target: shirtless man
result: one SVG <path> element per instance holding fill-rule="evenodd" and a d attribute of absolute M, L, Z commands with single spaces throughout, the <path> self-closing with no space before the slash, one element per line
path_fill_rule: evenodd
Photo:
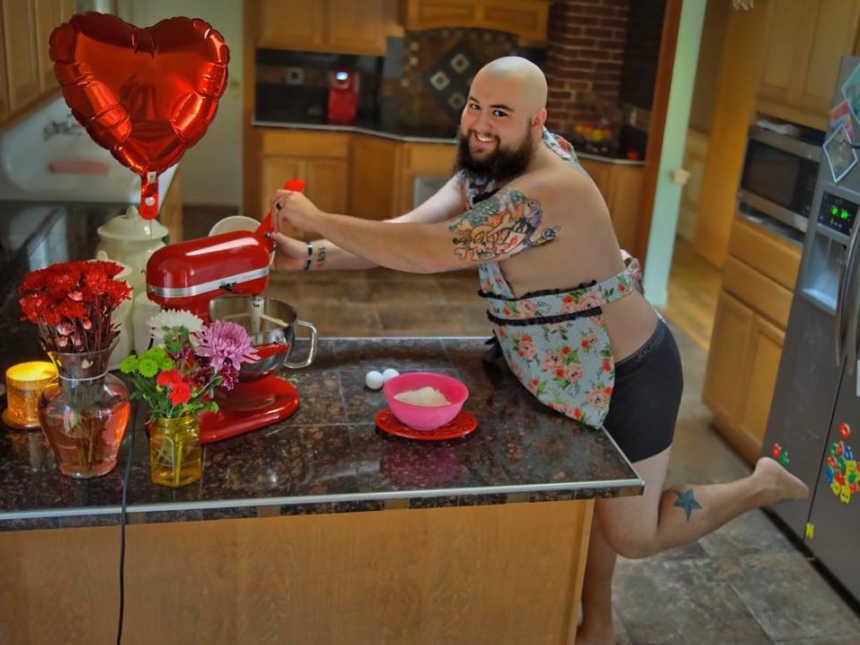
<path fill-rule="evenodd" d="M 696 540 L 747 510 L 785 500 L 807 498 L 809 488 L 770 458 L 761 458 L 750 476 L 730 483 L 663 488 L 681 391 L 680 361 L 670 331 L 641 293 L 630 287 L 635 271 L 623 260 L 604 200 L 593 182 L 576 162 L 568 144 L 545 130 L 547 86 L 542 70 L 524 58 L 506 57 L 488 63 L 475 77 L 460 121 L 458 171 L 439 192 L 411 212 L 383 223 L 322 212 L 301 193 L 277 190 L 272 203 L 277 221 L 324 238 L 309 244 L 275 233 L 279 245 L 276 266 L 282 270 L 356 269 L 376 266 L 416 273 L 440 272 L 478 266 L 496 337 L 513 372 L 530 391 L 551 408 L 592 425 L 605 425 L 646 483 L 643 496 L 597 500 L 583 591 L 583 618 L 576 643 L 613 643 L 611 584 L 617 554 L 636 559 Z M 599 348 L 603 338 L 605 360 L 589 364 L 581 355 L 571 364 L 569 346 L 558 352 L 552 345 L 552 325 L 568 325 L 568 332 Z M 524 320 L 501 317 L 514 304 L 517 312 L 540 315 L 528 337 L 517 332 Z M 546 375 L 548 392 L 528 384 Z M 592 376 L 601 385 L 588 391 L 580 386 Z"/>

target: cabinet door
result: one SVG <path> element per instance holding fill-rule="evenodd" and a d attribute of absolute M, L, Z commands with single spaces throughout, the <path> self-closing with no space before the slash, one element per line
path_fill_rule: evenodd
<path fill-rule="evenodd" d="M 331 51 L 386 56 L 386 37 L 384 31 L 383 8 L 383 0 L 363 0 L 359 3 L 352 0 L 327 0 L 325 21 L 326 27 L 326 43 Z"/>
<path fill-rule="evenodd" d="M 36 26 L 33 0 L 2 0 L 2 13 L 4 28 L 4 38 L 10 110 L 15 111 L 36 99 L 40 94 L 40 78 L 36 45 Z"/>
<path fill-rule="evenodd" d="M 324 9 L 324 0 L 292 0 L 286 3 L 279 0 L 252 0 L 258 3 L 256 43 L 258 47 L 291 50 L 320 50 L 324 48 Z"/>
<path fill-rule="evenodd" d="M 814 27 L 812 29 L 813 37 L 805 68 L 805 73 L 796 75 L 797 85 L 790 100 L 800 108 L 821 116 L 822 124 L 826 118 L 833 98 L 841 57 L 853 51 L 860 13 L 860 3 L 856 0 L 818 0 L 818 10 Z M 810 29 L 811 25 L 807 24 L 806 28 Z"/>
<path fill-rule="evenodd" d="M 54 75 L 53 64 L 49 54 L 49 38 L 53 29 L 63 22 L 63 0 L 35 0 L 35 16 L 37 28 L 36 33 L 40 87 L 42 93 L 56 89 L 60 87 Z"/>
<path fill-rule="evenodd" d="M 734 423 L 739 416 L 743 390 L 746 386 L 746 379 L 748 347 L 752 332 L 754 315 L 751 309 L 722 290 L 718 300 L 711 340 L 702 395 L 703 400 L 715 414 Z"/>
<path fill-rule="evenodd" d="M 0 125 L 4 121 L 10 112 L 6 68 L 5 46 L 0 45 Z M 5 43 L 5 27 L 3 19 L 3 12 L 0 10 L 0 43 Z"/>
<path fill-rule="evenodd" d="M 305 179 L 305 164 L 302 160 L 289 157 L 269 156 L 262 159 L 262 170 L 260 178 L 260 213 L 246 213 L 246 215 L 262 219 L 269 210 L 274 191 L 282 187 L 287 179 Z M 287 234 L 301 239 L 302 235 L 295 229 L 283 231 Z"/>
<path fill-rule="evenodd" d="M 641 196 L 644 171 L 642 167 L 636 166 L 615 165 L 611 167 L 609 175 L 609 193 L 608 202 L 610 214 L 620 247 L 633 253 L 636 242 L 637 228 L 641 203 Z"/>
<path fill-rule="evenodd" d="M 743 410 L 740 420 L 740 428 L 757 447 L 756 455 L 761 453 L 761 445 L 765 434 L 784 341 L 784 331 L 756 315 L 753 321 L 748 355 L 746 359 L 745 370 L 748 374 L 748 385 L 742 394 Z"/>
<path fill-rule="evenodd" d="M 841 56 L 853 52 L 860 15 L 860 2 L 856 0 L 817 0 L 797 3 L 793 0 L 772 0 L 768 6 L 769 18 L 766 52 L 759 92 L 759 109 L 765 113 L 820 129 L 826 129 L 828 110 L 831 106 Z"/>
<path fill-rule="evenodd" d="M 307 159 L 306 164 L 306 178 L 307 186 L 304 194 L 322 210 L 330 213 L 347 214 L 347 199 L 349 178 L 348 173 L 348 165 L 345 160 L 333 159 Z"/>
<path fill-rule="evenodd" d="M 807 2 L 796 2 L 796 0 L 771 0 L 767 8 L 768 14 L 768 23 L 766 35 L 766 50 L 758 96 L 777 102 L 788 103 L 790 91 L 794 76 L 805 69 L 799 69 L 808 57 L 812 45 L 811 14 L 817 13 L 817 1 Z"/>
<path fill-rule="evenodd" d="M 398 158 L 399 144 L 397 142 L 371 136 L 353 135 L 352 146 L 349 209 L 350 214 L 367 219 L 381 220 L 396 216 L 399 204 L 397 174 L 399 169 Z"/>

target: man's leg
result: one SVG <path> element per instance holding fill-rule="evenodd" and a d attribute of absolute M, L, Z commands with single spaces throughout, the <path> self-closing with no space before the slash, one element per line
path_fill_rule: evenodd
<path fill-rule="evenodd" d="M 668 461 L 667 451 L 637 463 L 636 469 L 646 482 L 646 491 L 644 496 L 597 500 L 598 515 L 604 535 L 612 547 L 620 554 L 630 558 L 645 557 L 669 548 L 694 541 L 741 514 L 752 509 L 787 500 L 808 498 L 809 490 L 805 484 L 772 459 L 766 457 L 760 458 L 752 475 L 728 483 L 720 484 L 673 486 L 655 497 L 653 493 L 657 486 L 662 487 Z"/>
<path fill-rule="evenodd" d="M 611 644 L 615 642 L 615 637 L 612 620 L 612 580 L 617 556 L 604 537 L 596 517 L 592 524 L 586 568 L 583 582 L 582 601 L 582 625 L 578 628 L 576 641 L 577 645 Z"/>

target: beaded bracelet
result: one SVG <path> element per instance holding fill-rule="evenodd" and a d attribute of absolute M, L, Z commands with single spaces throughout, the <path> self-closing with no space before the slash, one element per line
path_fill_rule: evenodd
<path fill-rule="evenodd" d="M 307 248 L 307 259 L 305 264 L 302 271 L 307 271 L 311 268 L 313 252 L 313 245 L 308 241 L 306 242 Z"/>

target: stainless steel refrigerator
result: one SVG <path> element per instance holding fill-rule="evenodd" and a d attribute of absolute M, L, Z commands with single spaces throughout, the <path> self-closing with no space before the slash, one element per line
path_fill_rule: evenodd
<path fill-rule="evenodd" d="M 778 504 L 771 509 L 803 540 L 819 559 L 856 598 L 860 599 L 860 476 L 856 469 L 860 450 L 860 368 L 858 359 L 860 292 L 860 163 L 856 163 L 852 140 L 860 141 L 860 125 L 853 116 L 860 108 L 860 57 L 842 58 L 830 125 L 825 142 L 796 285 L 763 447 L 764 454 L 774 456 L 810 486 L 811 494 L 809 501 Z"/>

